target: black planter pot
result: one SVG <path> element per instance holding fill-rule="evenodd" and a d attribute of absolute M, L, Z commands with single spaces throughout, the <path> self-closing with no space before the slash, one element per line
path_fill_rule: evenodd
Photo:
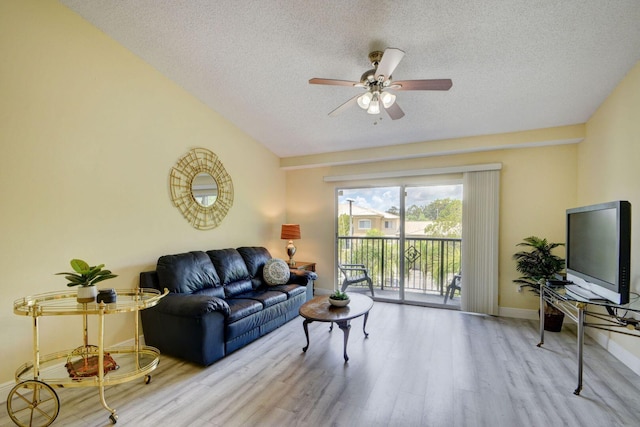
<path fill-rule="evenodd" d="M 562 327 L 564 317 L 564 313 L 559 312 L 557 313 L 545 313 L 544 324 L 544 330 L 552 332 L 560 332 Z M 539 313 L 540 315 L 540 310 Z"/>

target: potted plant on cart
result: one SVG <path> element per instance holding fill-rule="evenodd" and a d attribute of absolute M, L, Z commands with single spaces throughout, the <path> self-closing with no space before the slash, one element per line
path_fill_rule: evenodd
<path fill-rule="evenodd" d="M 552 253 L 554 249 L 565 244 L 561 243 L 548 242 L 546 238 L 541 238 L 534 236 L 529 236 L 516 246 L 528 247 L 530 249 L 526 251 L 520 251 L 514 254 L 513 258 L 516 262 L 516 269 L 522 276 L 514 280 L 521 287 L 529 287 L 539 295 L 540 290 L 540 286 L 550 279 L 554 279 L 565 267 L 565 260 L 558 256 Z M 556 332 L 561 331 L 564 313 L 548 304 L 545 304 L 544 313 L 540 314 L 545 316 L 545 330 Z"/>
<path fill-rule="evenodd" d="M 105 280 L 117 277 L 117 275 L 113 274 L 110 270 L 104 269 L 104 263 L 96 266 L 91 266 L 83 260 L 79 259 L 73 259 L 69 262 L 74 272 L 67 272 L 55 273 L 58 275 L 64 275 L 68 281 L 67 286 L 71 287 L 75 286 L 79 286 L 77 296 L 77 301 L 81 303 L 93 302 L 96 298 L 97 294 L 96 284 Z"/>

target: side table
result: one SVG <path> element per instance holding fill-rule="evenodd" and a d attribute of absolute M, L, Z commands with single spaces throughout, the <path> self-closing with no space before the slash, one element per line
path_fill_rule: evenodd
<path fill-rule="evenodd" d="M 295 265 L 290 265 L 290 269 L 295 270 L 302 270 L 315 272 L 316 270 L 316 262 L 297 261 L 296 260 Z"/>
<path fill-rule="evenodd" d="M 540 288 L 540 313 L 544 312 L 545 304 L 549 304 L 563 312 L 569 318 L 577 323 L 577 386 L 573 393 L 579 395 L 583 386 L 583 352 L 585 328 L 588 327 L 640 338 L 636 331 L 640 331 L 640 325 L 636 316 L 640 315 L 640 303 L 637 299 L 625 305 L 620 305 L 604 300 L 589 300 L 568 294 L 564 288 L 556 288 L 544 283 Z M 544 343 L 544 330 L 545 316 L 540 316 L 540 323 L 539 327 L 540 341 L 536 346 L 541 347 Z"/>
<path fill-rule="evenodd" d="M 303 327 L 307 343 L 302 352 L 307 352 L 310 343 L 308 329 L 308 324 L 315 321 L 332 323 L 330 330 L 332 330 L 334 321 L 344 333 L 343 354 L 345 364 L 349 359 L 347 352 L 347 345 L 351 326 L 350 320 L 364 315 L 363 332 L 366 339 L 369 335 L 366 331 L 366 326 L 370 310 L 373 306 L 373 300 L 367 296 L 354 293 L 350 294 L 351 302 L 346 307 L 335 307 L 330 304 L 328 300 L 328 296 L 318 296 L 312 299 L 301 306 L 298 313 L 304 318 Z"/>

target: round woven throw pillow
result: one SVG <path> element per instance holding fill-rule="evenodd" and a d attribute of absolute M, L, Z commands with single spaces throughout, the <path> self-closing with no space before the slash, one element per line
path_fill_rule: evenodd
<path fill-rule="evenodd" d="M 287 283 L 290 277 L 290 269 L 288 265 L 285 261 L 281 259 L 276 259 L 274 258 L 269 260 L 265 263 L 263 273 L 263 277 L 266 283 L 271 286 L 279 285 Z"/>

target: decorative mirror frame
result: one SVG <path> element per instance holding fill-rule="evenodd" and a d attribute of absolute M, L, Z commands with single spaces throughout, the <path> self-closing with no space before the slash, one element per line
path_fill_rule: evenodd
<path fill-rule="evenodd" d="M 218 158 L 213 152 L 203 148 L 194 148 L 180 158 L 170 173 L 170 184 L 171 196 L 174 204 L 194 228 L 202 230 L 211 229 L 217 227 L 225 217 L 232 206 L 234 197 L 233 186 L 231 178 Z M 207 207 L 198 203 L 192 192 L 192 186 L 194 178 L 201 173 L 209 173 L 217 183 L 218 191 L 216 200 L 212 205 Z"/>

